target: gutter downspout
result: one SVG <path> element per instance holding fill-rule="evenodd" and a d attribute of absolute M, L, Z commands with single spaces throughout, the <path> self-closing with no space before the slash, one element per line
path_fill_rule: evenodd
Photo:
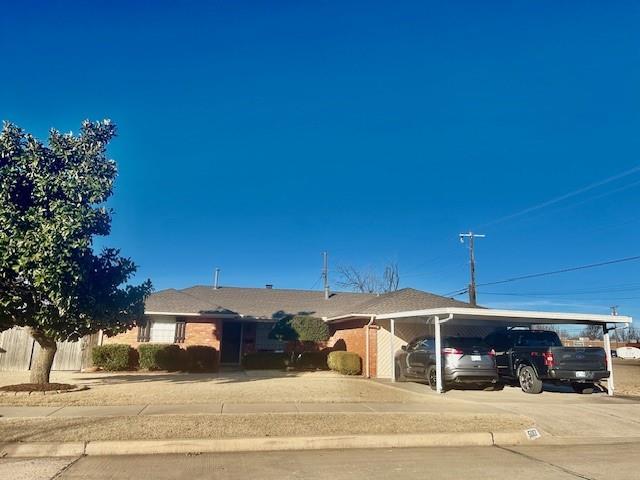
<path fill-rule="evenodd" d="M 366 378 L 371 378 L 370 373 L 370 328 L 373 323 L 375 319 L 375 315 L 371 315 L 369 322 L 365 326 L 365 331 L 366 339 L 365 337 L 366 353 Z"/>

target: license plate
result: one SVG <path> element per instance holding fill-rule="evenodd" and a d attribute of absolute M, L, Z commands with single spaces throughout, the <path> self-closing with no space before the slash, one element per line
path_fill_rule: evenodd
<path fill-rule="evenodd" d="M 576 378 L 586 378 L 586 376 L 587 376 L 585 371 L 576 371 L 575 374 Z"/>
<path fill-rule="evenodd" d="M 474 361 L 481 361 L 481 355 L 471 355 L 471 360 Z"/>

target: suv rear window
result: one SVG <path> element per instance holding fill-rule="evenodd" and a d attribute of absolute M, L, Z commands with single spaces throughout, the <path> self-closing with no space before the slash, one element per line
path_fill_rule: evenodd
<path fill-rule="evenodd" d="M 464 349 L 481 349 L 488 350 L 489 348 L 487 344 L 480 338 L 476 337 L 448 337 L 444 339 L 444 346 L 448 347 Z"/>

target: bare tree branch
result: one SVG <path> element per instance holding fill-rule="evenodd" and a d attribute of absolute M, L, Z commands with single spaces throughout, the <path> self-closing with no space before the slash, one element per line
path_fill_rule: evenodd
<path fill-rule="evenodd" d="M 371 271 L 363 271 L 351 266 L 338 266 L 337 271 L 340 279 L 336 283 L 341 287 L 353 291 L 365 293 L 385 293 L 398 290 L 400 278 L 398 266 L 395 262 L 385 267 L 382 277 Z"/>

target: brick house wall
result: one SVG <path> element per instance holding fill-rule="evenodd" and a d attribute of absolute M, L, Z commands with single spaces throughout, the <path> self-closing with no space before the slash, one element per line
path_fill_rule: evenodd
<path fill-rule="evenodd" d="M 222 320 L 211 320 L 206 322 L 187 322 L 185 327 L 185 340 L 180 346 L 201 345 L 211 346 L 220 352 L 220 343 L 222 336 Z"/>
<path fill-rule="evenodd" d="M 183 348 L 194 345 L 203 345 L 213 347 L 220 353 L 220 343 L 222 336 L 222 320 L 217 320 L 209 319 L 205 321 L 198 320 L 194 321 L 190 321 L 186 318 L 177 317 L 177 321 L 186 321 L 185 328 L 185 337 L 183 342 L 178 344 Z M 111 337 L 103 336 L 103 344 L 129 344 L 132 348 L 136 348 L 142 343 L 137 341 L 138 337 L 138 327 L 135 327 L 125 332 Z"/>
<path fill-rule="evenodd" d="M 328 347 L 344 346 L 345 351 L 357 353 L 362 358 L 362 369 L 363 375 L 366 374 L 366 333 L 368 320 L 353 320 L 355 321 L 342 322 L 336 325 L 331 325 L 331 336 L 327 343 Z M 373 324 L 369 329 L 369 346 L 370 376 L 375 378 L 377 370 L 377 327 Z"/>
<path fill-rule="evenodd" d="M 103 336 L 102 344 L 127 344 L 133 347 L 133 348 L 137 348 L 140 343 L 137 341 L 138 335 L 138 329 L 139 328 L 135 327 L 125 332 L 111 337 Z"/>

